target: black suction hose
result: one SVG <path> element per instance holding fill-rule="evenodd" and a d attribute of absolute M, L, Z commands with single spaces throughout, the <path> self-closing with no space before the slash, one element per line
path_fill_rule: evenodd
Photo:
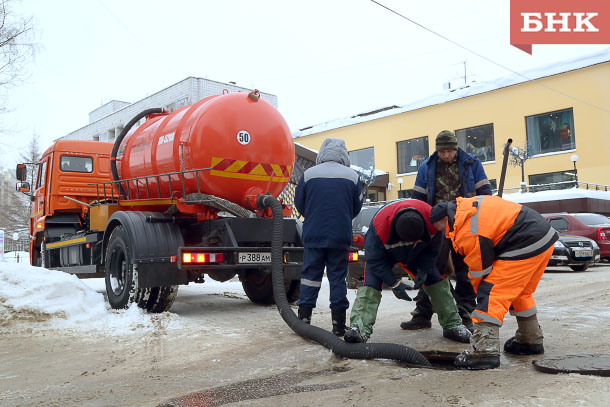
<path fill-rule="evenodd" d="M 289 303 L 286 296 L 283 274 L 283 218 L 282 207 L 278 200 L 269 195 L 260 195 L 257 201 L 258 207 L 262 209 L 271 208 L 273 216 L 271 256 L 273 289 L 276 305 L 283 319 L 291 329 L 302 337 L 315 341 L 328 348 L 334 353 L 342 357 L 358 359 L 390 359 L 422 367 L 431 367 L 430 362 L 418 352 L 408 347 L 402 345 L 386 343 L 370 343 L 358 344 L 345 342 L 331 332 L 303 322 L 296 316 Z"/>
<path fill-rule="evenodd" d="M 124 128 L 120 134 L 115 140 L 111 154 L 111 158 L 110 163 L 113 180 L 117 182 L 116 184 L 120 195 L 124 197 L 127 195 L 119 182 L 118 184 L 119 179 L 118 172 L 116 166 L 116 157 L 120 146 L 124 138 L 133 126 L 141 119 L 146 116 L 151 114 L 162 113 L 165 111 L 161 108 L 152 108 L 143 111 L 130 120 Z"/>

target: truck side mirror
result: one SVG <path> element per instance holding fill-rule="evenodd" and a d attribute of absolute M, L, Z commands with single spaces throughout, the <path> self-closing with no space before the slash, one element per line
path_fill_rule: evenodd
<path fill-rule="evenodd" d="M 18 182 L 16 185 L 16 190 L 19 192 L 26 193 L 30 192 L 30 184 L 27 182 Z"/>
<path fill-rule="evenodd" d="M 25 181 L 26 179 L 27 174 L 26 173 L 27 169 L 25 164 L 18 164 L 16 170 L 16 177 L 18 181 Z"/>

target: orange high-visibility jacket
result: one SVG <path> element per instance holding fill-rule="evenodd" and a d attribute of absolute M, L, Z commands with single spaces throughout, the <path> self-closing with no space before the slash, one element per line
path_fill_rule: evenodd
<path fill-rule="evenodd" d="M 491 271 L 493 262 L 497 259 L 506 260 L 519 260 L 533 257 L 547 250 L 558 238 L 557 233 L 539 213 L 522 205 L 508 201 L 496 196 L 479 196 L 471 198 L 458 198 L 448 205 L 448 214 L 446 236 L 450 238 L 457 252 L 461 254 L 469 268 L 472 277 L 482 277 Z"/>

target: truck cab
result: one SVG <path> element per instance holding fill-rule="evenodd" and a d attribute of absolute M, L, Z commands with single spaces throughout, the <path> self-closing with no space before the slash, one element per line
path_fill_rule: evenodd
<path fill-rule="evenodd" d="M 32 238 L 30 245 L 30 264 L 41 266 L 45 263 L 42 254 L 45 245 L 60 240 L 63 235 L 75 233 L 80 230 L 88 229 L 89 215 L 88 204 L 99 196 L 95 183 L 111 181 L 110 159 L 113 143 L 91 141 L 59 140 L 44 152 L 39 162 L 37 173 L 33 181 L 31 198 L 32 202 L 32 210 L 29 227 Z"/>

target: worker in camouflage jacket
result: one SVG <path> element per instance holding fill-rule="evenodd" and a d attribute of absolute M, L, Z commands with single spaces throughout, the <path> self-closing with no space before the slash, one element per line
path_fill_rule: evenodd
<path fill-rule="evenodd" d="M 344 140 L 329 137 L 323 142 L 316 159 L 316 165 L 306 170 L 297 185 L 294 202 L 295 206 L 304 219 L 302 238 L 304 246 L 304 257 L 299 298 L 297 302 L 299 319 L 307 323 L 311 322 L 312 311 L 316 304 L 325 268 L 330 287 L 330 303 L 333 331 L 337 336 L 343 336 L 345 332 L 346 311 L 349 307 L 346 278 L 348 270 L 349 250 L 352 243 L 352 219 L 360 212 L 362 205 L 362 185 L 358 175 L 350 166 L 350 161 Z"/>
<path fill-rule="evenodd" d="M 437 204 L 431 211 L 430 222 L 450 240 L 456 252 L 464 256 L 477 297 L 477 305 L 472 314 L 475 328 L 471 340 L 472 349 L 463 352 L 455 358 L 455 367 L 467 369 L 489 369 L 500 366 L 499 329 L 508 311 L 517 318 L 518 328 L 515 335 L 504 344 L 504 351 L 513 354 L 544 354 L 543 335 L 536 316 L 537 310 L 533 295 L 550 259 L 558 234 L 543 217 L 534 210 L 495 196 L 479 196 L 471 198 L 459 198 L 455 201 Z"/>
<path fill-rule="evenodd" d="M 436 152 L 420 165 L 411 197 L 421 200 L 433 206 L 439 203 L 452 201 L 458 197 L 471 197 L 475 195 L 491 195 L 492 189 L 479 159 L 459 148 L 456 136 L 450 130 L 443 130 L 436 136 Z M 456 301 L 463 322 L 472 332 L 474 328 L 470 315 L 476 305 L 476 297 L 468 276 L 468 269 L 459 255 L 448 245 L 444 245 L 446 252 L 439 255 L 450 257 L 455 279 L 455 291 L 452 286 L 452 292 Z M 416 307 L 411 313 L 413 319 L 401 323 L 401 328 L 410 330 L 430 328 L 432 316 L 434 312 L 432 305 L 426 293 L 421 289 L 416 297 Z M 440 270 L 444 274 L 451 274 L 451 267 L 444 271 Z"/>

